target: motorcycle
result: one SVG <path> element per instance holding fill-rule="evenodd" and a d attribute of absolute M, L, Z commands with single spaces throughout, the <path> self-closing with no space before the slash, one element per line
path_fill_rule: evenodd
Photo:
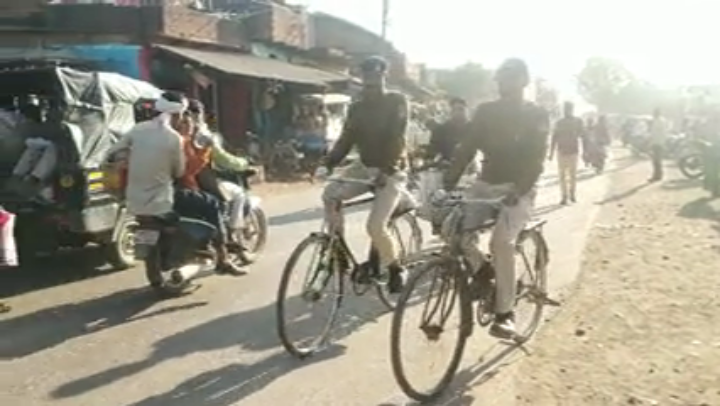
<path fill-rule="evenodd" d="M 277 178 L 283 179 L 287 179 L 291 178 L 301 170 L 301 162 L 302 156 L 296 148 L 296 141 L 291 139 L 277 141 L 273 144 L 271 152 L 267 160 L 266 167 L 267 172 Z"/>
<path fill-rule="evenodd" d="M 134 250 L 136 259 L 145 261 L 146 277 L 152 289 L 164 297 L 174 297 L 182 294 L 198 276 L 213 271 L 217 265 L 217 258 L 211 243 L 218 231 L 214 226 L 204 221 L 178 216 L 175 212 L 164 216 L 138 216 L 134 240 Z M 257 196 L 248 195 L 245 201 L 243 226 L 234 237 L 236 244 L 227 247 L 232 259 L 244 265 L 255 261 L 264 248 L 267 239 L 268 227 L 266 216 L 260 205 L 260 200 Z M 249 191 L 249 179 L 257 173 L 249 169 L 236 175 L 247 191 Z M 230 176 L 219 174 L 219 177 Z"/>
<path fill-rule="evenodd" d="M 312 181 L 313 176 L 322 159 L 326 154 L 329 148 L 329 143 L 324 137 L 308 134 L 310 135 L 301 136 L 294 140 L 293 146 L 299 155 L 299 161 L 298 165 L 303 172 L 309 174 Z"/>
<path fill-rule="evenodd" d="M 689 179 L 698 179 L 702 177 L 704 172 L 703 154 L 701 149 L 696 147 L 691 150 L 686 150 L 679 158 L 677 162 L 679 169 L 684 176 Z"/>

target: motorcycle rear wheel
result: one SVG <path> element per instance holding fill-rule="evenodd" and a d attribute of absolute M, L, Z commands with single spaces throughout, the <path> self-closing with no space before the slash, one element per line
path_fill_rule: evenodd
<path fill-rule="evenodd" d="M 145 259 L 145 270 L 146 278 L 150 286 L 160 298 L 169 298 L 181 296 L 186 289 L 190 286 L 190 281 L 185 281 L 178 283 L 171 281 L 171 271 L 162 271 L 160 251 L 157 247 L 151 251 Z"/>
<path fill-rule="evenodd" d="M 268 224 L 267 217 L 261 207 L 252 207 L 246 218 L 244 223 L 252 228 L 248 231 L 253 235 L 244 235 L 246 230 L 239 231 L 237 237 L 242 244 L 243 248 L 238 254 L 241 260 L 246 264 L 250 264 L 256 262 L 266 245 L 268 236 Z"/>
<path fill-rule="evenodd" d="M 678 165 L 679 169 L 684 176 L 689 179 L 698 179 L 703 176 L 704 170 L 702 163 L 702 158 L 697 154 L 691 154 L 683 157 L 679 160 Z"/>

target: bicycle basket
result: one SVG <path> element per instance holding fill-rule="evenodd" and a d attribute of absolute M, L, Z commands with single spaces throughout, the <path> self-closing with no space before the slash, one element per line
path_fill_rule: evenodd
<path fill-rule="evenodd" d="M 420 218 L 432 221 L 434 208 L 432 204 L 432 198 L 436 191 L 441 190 L 443 176 L 440 171 L 432 170 L 417 173 L 418 183 L 418 188 L 417 197 L 420 203 L 418 214 Z"/>
<path fill-rule="evenodd" d="M 455 202 L 444 205 L 439 207 L 433 211 L 433 220 L 441 224 L 441 236 L 446 241 L 450 241 L 453 237 L 467 233 L 479 231 L 493 226 L 496 222 L 500 208 L 500 204 L 485 202 L 479 202 L 463 203 L 459 204 Z"/>

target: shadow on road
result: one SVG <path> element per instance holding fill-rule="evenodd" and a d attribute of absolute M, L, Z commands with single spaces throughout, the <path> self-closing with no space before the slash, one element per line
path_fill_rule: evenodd
<path fill-rule="evenodd" d="M 713 205 L 714 202 L 718 202 L 718 200 L 710 197 L 702 197 L 702 198 L 689 202 L 682 206 L 677 214 L 681 217 L 692 219 L 704 219 L 713 220 L 720 223 L 720 210 L 713 206 L 719 206 L 717 205 Z"/>
<path fill-rule="evenodd" d="M 661 187 L 667 190 L 683 190 L 693 188 L 698 188 L 702 187 L 702 180 L 698 179 L 672 179 L 674 180 L 669 180 L 663 183 Z"/>
<path fill-rule="evenodd" d="M 598 205 L 603 205 L 609 203 L 617 202 L 625 199 L 631 196 L 652 184 L 653 183 L 645 183 L 639 184 L 622 192 L 614 194 L 602 200 L 597 202 Z"/>
<path fill-rule="evenodd" d="M 336 344 L 314 357 L 303 361 L 292 358 L 282 352 L 274 355 L 254 364 L 231 364 L 215 370 L 202 373 L 185 381 L 166 393 L 150 397 L 127 406 L 164 406 L 168 405 L 179 406 L 227 406 L 239 404 L 241 400 L 261 390 L 282 376 L 300 368 L 340 356 L 345 353 L 345 348 Z"/>
<path fill-rule="evenodd" d="M 276 309 L 273 303 L 266 306 L 235 314 L 224 316 L 158 341 L 152 354 L 144 360 L 119 366 L 63 385 L 50 393 L 53 398 L 71 398 L 129 377 L 165 362 L 197 353 L 209 352 L 229 348 L 238 348 L 238 350 L 259 352 L 277 349 L 279 343 L 276 337 Z M 251 365 L 237 364 L 229 365 L 215 371 L 202 373 L 188 380 L 166 394 L 151 397 L 140 402 L 135 405 L 212 406 L 227 406 L 234 405 L 281 377 L 309 363 L 325 360 L 343 354 L 342 347 L 332 346 L 303 363 L 282 351 Z M 374 320 L 383 313 L 381 305 L 373 301 L 369 307 L 362 307 L 363 315 L 349 314 L 354 307 L 344 307 L 334 328 L 332 341 L 335 342 L 349 335 L 363 325 Z M 287 318 L 292 321 L 290 329 L 301 332 L 293 335 L 295 339 L 302 337 L 314 337 L 318 330 L 316 323 L 301 313 Z M 293 297 L 285 303 L 287 309 L 303 309 L 301 297 Z"/>
<path fill-rule="evenodd" d="M 488 382 L 498 374 L 502 367 L 508 366 L 522 358 L 520 357 L 510 358 L 515 355 L 518 355 L 523 348 L 520 344 L 497 343 L 480 356 L 476 364 L 460 371 L 455 376 L 451 385 L 445 394 L 431 404 L 447 406 L 468 406 L 477 404 L 479 400 L 468 394 L 472 390 Z M 401 403 L 382 403 L 377 406 L 419 406 L 423 403 L 406 401 Z"/>
<path fill-rule="evenodd" d="M 324 209 L 320 206 L 322 202 L 318 202 L 319 207 L 311 209 L 306 209 L 274 216 L 270 217 L 268 222 L 270 226 L 283 226 L 296 223 L 323 219 Z M 349 214 L 366 210 L 370 205 L 360 205 L 358 206 L 353 206 L 343 210 L 344 213 Z"/>
<path fill-rule="evenodd" d="M 7 298 L 25 293 L 108 275 L 112 271 L 107 263 L 107 259 L 100 249 L 87 248 L 59 253 L 55 255 L 38 259 L 31 265 L 0 271 L 0 298 Z"/>
<path fill-rule="evenodd" d="M 4 360 L 24 357 L 53 347 L 75 338 L 131 322 L 173 312 L 185 310 L 205 305 L 207 303 L 199 302 L 162 308 L 152 312 L 139 315 L 158 302 L 153 293 L 143 288 L 120 291 L 110 295 L 81 302 L 62 305 L 3 320 L 0 329 L 0 360 Z"/>

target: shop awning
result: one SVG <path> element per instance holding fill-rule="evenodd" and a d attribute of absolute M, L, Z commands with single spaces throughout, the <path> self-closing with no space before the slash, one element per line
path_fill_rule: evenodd
<path fill-rule="evenodd" d="M 319 85 L 350 80 L 350 76 L 297 65 L 273 59 L 268 59 L 241 53 L 218 51 L 201 50 L 183 47 L 163 45 L 156 45 L 155 47 L 202 65 L 210 67 L 229 74 L 304 84 Z"/>

